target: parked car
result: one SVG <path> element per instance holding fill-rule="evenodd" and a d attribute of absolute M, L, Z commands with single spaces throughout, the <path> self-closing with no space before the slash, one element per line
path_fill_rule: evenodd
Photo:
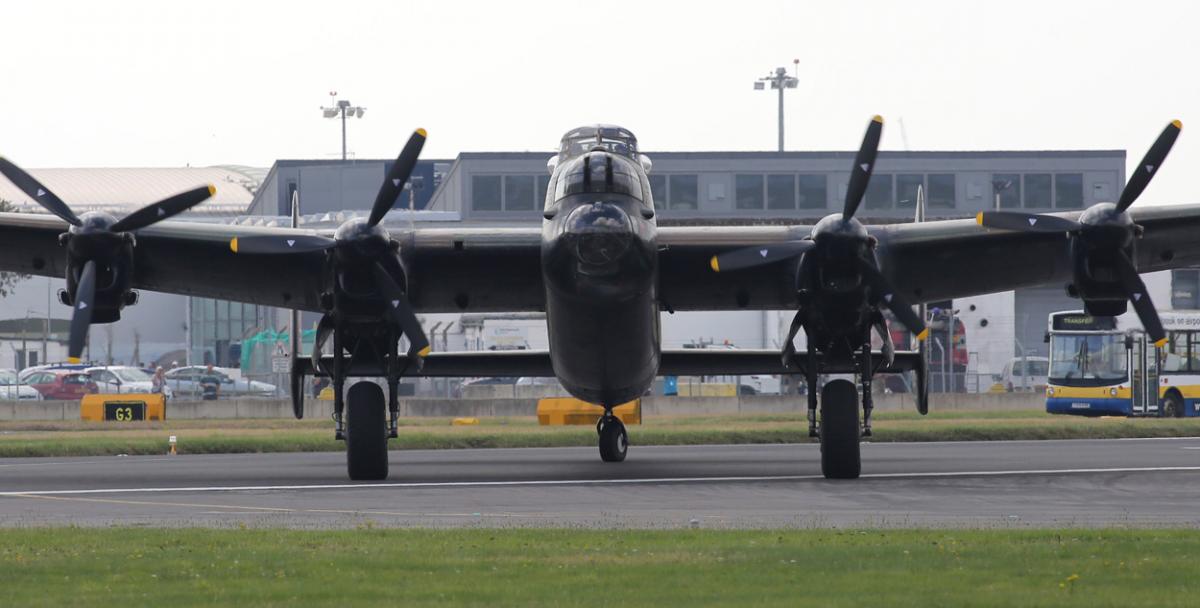
<path fill-rule="evenodd" d="M 0 400 L 37 400 L 41 399 L 41 394 L 34 388 L 19 381 L 16 371 L 12 369 L 0 369 Z"/>
<path fill-rule="evenodd" d="M 24 371 L 20 381 L 33 387 L 47 400 L 79 400 L 85 395 L 97 392 L 97 387 L 88 374 L 81 371 L 61 370 L 50 369 L 40 370 L 34 370 Z"/>
<path fill-rule="evenodd" d="M 1002 372 L 995 378 L 996 382 L 1002 386 L 1005 392 L 1044 392 L 1048 381 L 1048 375 L 1049 361 L 1047 357 L 1035 356 L 1014 357 L 1006 364 Z"/>
<path fill-rule="evenodd" d="M 122 393 L 154 393 L 153 378 L 140 368 L 127 366 L 107 366 L 105 367 L 93 367 L 85 370 L 97 385 L 99 392 L 107 394 Z M 163 391 L 167 399 L 173 398 L 173 392 L 168 384 Z"/>
<path fill-rule="evenodd" d="M 245 379 L 237 378 L 234 370 L 223 368 L 214 368 L 212 374 L 217 376 L 220 380 L 219 396 L 275 396 L 278 388 L 273 384 Z M 208 374 L 205 366 L 185 366 L 168 371 L 165 375 L 168 385 L 176 395 L 185 396 L 197 396 L 202 394 L 201 379 Z"/>

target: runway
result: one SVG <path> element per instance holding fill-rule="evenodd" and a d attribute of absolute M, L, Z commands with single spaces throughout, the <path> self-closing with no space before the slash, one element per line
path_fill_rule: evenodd
<path fill-rule="evenodd" d="M 364 484 L 346 481 L 344 454 L 328 453 L 12 459 L 0 460 L 0 526 L 85 525 L 356 527 L 361 526 L 443 526 L 701 527 L 705 528 L 899 526 L 970 527 L 1196 525 L 1200 520 L 1200 438 L 1175 439 L 863 444 L 864 477 L 855 481 L 827 481 L 820 476 L 818 445 L 631 447 L 627 462 L 602 464 L 593 448 L 392 451 L 388 481 Z"/>

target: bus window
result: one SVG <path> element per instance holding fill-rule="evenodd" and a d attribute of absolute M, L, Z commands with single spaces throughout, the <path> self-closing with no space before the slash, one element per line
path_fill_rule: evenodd
<path fill-rule="evenodd" d="M 1188 337 L 1188 332 L 1170 332 L 1168 345 L 1161 351 L 1162 355 L 1162 373 L 1174 373 L 1185 372 L 1189 370 Z"/>
<path fill-rule="evenodd" d="M 1127 376 L 1127 370 L 1123 335 L 1115 334 L 1056 334 L 1052 336 L 1050 371 L 1050 380 L 1052 384 L 1081 386 L 1091 384 L 1100 385 L 1123 381 Z"/>

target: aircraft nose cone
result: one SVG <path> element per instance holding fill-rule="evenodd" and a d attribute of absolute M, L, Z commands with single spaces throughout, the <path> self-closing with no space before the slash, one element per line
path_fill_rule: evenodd
<path fill-rule="evenodd" d="M 566 223 L 566 232 L 575 241 L 579 259 L 586 264 L 599 265 L 609 264 L 619 259 L 630 247 L 633 237 L 633 227 L 629 216 L 618 206 L 608 203 L 596 203 L 577 207 L 569 216 Z"/>

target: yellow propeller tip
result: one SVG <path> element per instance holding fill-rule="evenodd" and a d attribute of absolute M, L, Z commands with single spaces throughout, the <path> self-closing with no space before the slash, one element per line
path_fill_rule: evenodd
<path fill-rule="evenodd" d="M 216 192 L 216 188 L 214 185 L 210 184 L 208 186 L 209 197 L 215 196 Z"/>
<path fill-rule="evenodd" d="M 1183 128 L 1182 127 L 1182 123 L 1180 120 L 1176 119 L 1177 120 L 1173 120 L 1171 124 L 1176 128 L 1179 129 Z"/>
<path fill-rule="evenodd" d="M 238 238 L 234 237 L 236 238 L 231 239 L 230 244 L 230 248 L 232 252 L 237 253 L 238 251 Z"/>
<path fill-rule="evenodd" d="M 873 122 L 874 122 L 882 124 L 884 121 L 882 116 L 880 115 L 876 115 L 872 118 Z"/>
<path fill-rule="evenodd" d="M 1156 348 L 1160 348 L 1160 349 L 1167 345 L 1168 341 L 1168 339 L 1164 337 L 1162 339 L 1155 341 L 1154 345 L 1155 343 Z"/>
<path fill-rule="evenodd" d="M 82 360 L 78 357 L 67 357 L 68 363 L 75 364 L 79 364 Z"/>
<path fill-rule="evenodd" d="M 713 256 L 710 261 L 710 266 L 714 272 L 720 272 L 718 259 L 717 256 Z"/>
<path fill-rule="evenodd" d="M 423 348 L 418 352 L 418 356 L 423 357 L 421 358 L 428 356 L 431 352 L 431 347 L 427 345 L 427 346 Z"/>
<path fill-rule="evenodd" d="M 929 334 L 929 328 L 924 328 L 917 336 L 918 341 L 922 341 L 926 340 Z"/>
<path fill-rule="evenodd" d="M 984 213 L 979 211 L 976 215 L 976 220 L 977 224 L 982 225 L 983 225 L 984 219 Z"/>
<path fill-rule="evenodd" d="M 423 128 L 417 128 L 416 133 L 422 137 L 427 137 L 427 131 Z"/>

